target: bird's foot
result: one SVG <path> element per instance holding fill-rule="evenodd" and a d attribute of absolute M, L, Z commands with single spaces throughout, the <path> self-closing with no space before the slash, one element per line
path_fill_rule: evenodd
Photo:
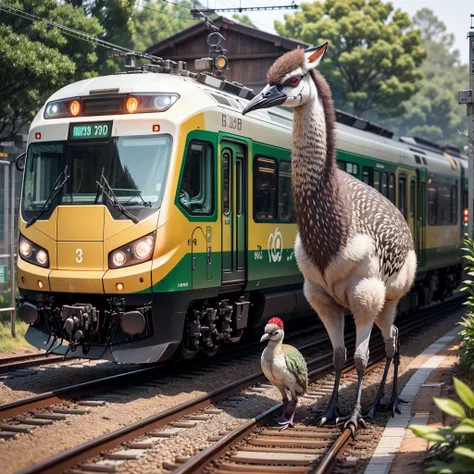
<path fill-rule="evenodd" d="M 407 402 L 399 398 L 399 396 L 395 393 L 393 393 L 389 403 L 385 406 L 385 411 L 391 411 L 392 416 L 393 418 L 395 417 L 395 413 L 401 414 L 400 405 L 402 403 L 407 403 Z"/>
<path fill-rule="evenodd" d="M 288 419 L 286 417 L 282 415 L 282 416 L 275 417 L 272 421 L 279 424 L 288 422 Z"/>
<path fill-rule="evenodd" d="M 326 423 L 331 422 L 338 423 L 340 419 L 345 417 L 341 410 L 341 408 L 338 400 L 331 399 L 330 403 L 324 410 L 320 410 L 320 413 L 317 420 L 317 425 L 323 427 Z"/>
<path fill-rule="evenodd" d="M 375 418 L 375 414 L 378 412 L 384 412 L 385 410 L 385 405 L 384 405 L 379 402 L 376 402 L 372 404 L 362 416 L 363 419 L 373 420 Z"/>
<path fill-rule="evenodd" d="M 351 413 L 345 417 L 338 420 L 338 424 L 344 423 L 344 429 L 350 428 L 352 435 L 354 438 L 360 423 L 360 427 L 366 428 L 366 424 L 361 414 L 361 408 L 359 404 L 354 406 L 354 407 Z"/>

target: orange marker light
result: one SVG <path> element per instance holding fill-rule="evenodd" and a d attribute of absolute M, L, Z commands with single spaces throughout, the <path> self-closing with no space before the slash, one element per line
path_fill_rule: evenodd
<path fill-rule="evenodd" d="M 152 126 L 154 127 L 152 128 L 153 132 L 159 132 L 160 130 L 160 125 L 156 124 Z"/>
<path fill-rule="evenodd" d="M 39 289 L 42 289 L 44 285 L 42 281 L 40 280 L 37 281 L 37 282 Z"/>
<path fill-rule="evenodd" d="M 71 114 L 71 115 L 76 116 L 79 114 L 80 110 L 80 104 L 79 102 L 75 100 L 76 101 L 71 102 L 69 106 L 69 110 Z"/>
<path fill-rule="evenodd" d="M 126 102 L 126 106 L 128 113 L 134 113 L 138 110 L 139 102 L 138 104 L 138 99 L 134 97 L 129 97 Z"/>
<path fill-rule="evenodd" d="M 123 283 L 116 283 L 116 290 L 119 291 L 123 291 L 124 287 Z"/>
<path fill-rule="evenodd" d="M 463 211 L 464 217 L 464 223 L 468 223 L 469 219 L 469 213 L 468 209 L 464 209 L 464 213 Z"/>
<path fill-rule="evenodd" d="M 39 140 L 40 138 L 41 140 L 41 133 L 37 132 L 36 134 L 35 132 L 35 139 Z"/>

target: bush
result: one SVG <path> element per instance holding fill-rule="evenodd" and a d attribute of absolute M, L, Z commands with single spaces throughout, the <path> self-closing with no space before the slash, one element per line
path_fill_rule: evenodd
<path fill-rule="evenodd" d="M 467 313 L 460 325 L 464 328 L 460 333 L 461 340 L 460 353 L 461 362 L 463 366 L 471 368 L 471 373 L 474 365 L 474 281 L 469 279 L 463 281 L 464 285 L 461 290 L 468 294 L 466 302 L 464 303 L 468 308 Z M 465 248 L 463 249 L 465 252 L 464 258 L 466 262 L 465 271 L 469 277 L 474 277 L 474 245 L 471 239 L 464 239 Z"/>
<path fill-rule="evenodd" d="M 439 428 L 423 425 L 413 425 L 409 427 L 415 435 L 434 443 L 428 451 L 428 458 L 432 461 L 424 473 L 435 474 L 474 473 L 474 393 L 468 386 L 454 377 L 454 384 L 458 397 L 465 404 L 466 410 L 461 404 L 449 399 L 434 398 L 436 405 L 445 413 L 459 419 L 460 423 L 453 426 Z"/>

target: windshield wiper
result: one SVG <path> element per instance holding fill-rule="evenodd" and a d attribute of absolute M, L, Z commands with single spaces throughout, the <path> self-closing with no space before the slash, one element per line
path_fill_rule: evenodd
<path fill-rule="evenodd" d="M 142 202 L 145 207 L 152 207 L 152 205 L 151 201 L 145 201 L 142 195 L 142 192 L 138 189 L 127 189 L 127 191 L 131 191 L 135 193 Z M 131 203 L 131 199 L 125 203 L 126 205 L 130 205 Z"/>
<path fill-rule="evenodd" d="M 65 184 L 69 179 L 70 175 L 67 175 L 68 165 L 66 165 L 64 170 L 58 176 L 54 184 L 52 189 L 45 202 L 41 209 L 30 219 L 26 225 L 26 229 L 27 228 L 34 224 L 42 215 L 50 210 L 54 206 L 52 204 L 57 205 L 56 201 L 60 195 L 62 189 Z"/>
<path fill-rule="evenodd" d="M 124 215 L 135 223 L 139 222 L 138 218 L 132 214 L 122 205 L 109 184 L 102 173 L 100 181 L 96 181 L 98 186 L 102 191 L 103 195 L 110 203 L 114 208 L 118 210 Z"/>

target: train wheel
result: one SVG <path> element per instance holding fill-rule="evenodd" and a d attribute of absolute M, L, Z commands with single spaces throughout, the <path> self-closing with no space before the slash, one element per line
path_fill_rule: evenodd
<path fill-rule="evenodd" d="M 199 350 L 192 350 L 188 348 L 187 348 L 182 344 L 181 344 L 179 349 L 178 350 L 179 357 L 184 360 L 189 360 L 195 357 L 199 352 Z"/>
<path fill-rule="evenodd" d="M 217 353 L 219 350 L 219 346 L 220 345 L 216 344 L 211 348 L 203 348 L 201 349 L 204 354 L 209 357 L 214 357 Z"/>

